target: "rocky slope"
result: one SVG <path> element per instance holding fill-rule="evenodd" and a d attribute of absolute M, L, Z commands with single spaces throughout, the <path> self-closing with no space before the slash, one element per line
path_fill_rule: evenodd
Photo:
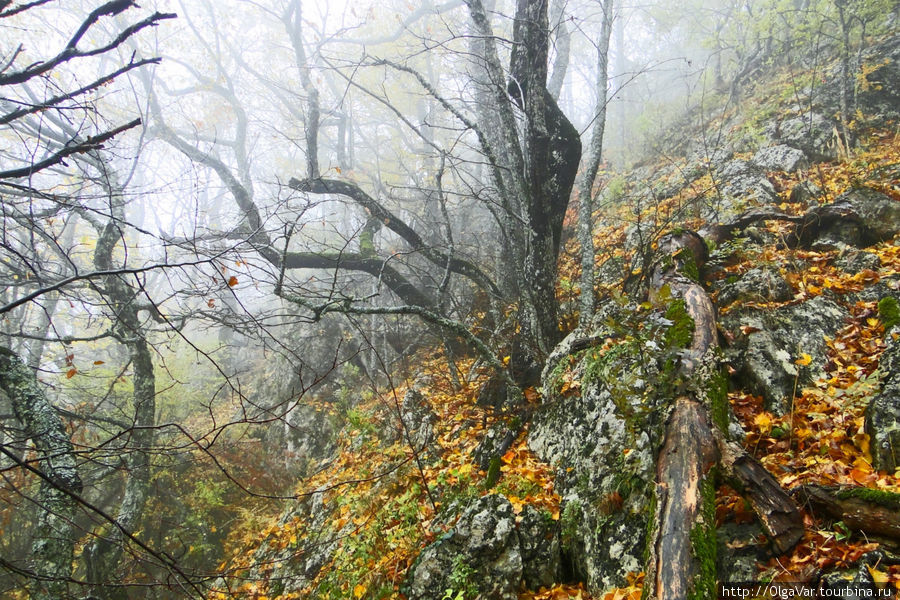
<path fill-rule="evenodd" d="M 768 83 L 739 109 L 722 113 L 679 149 L 683 156 L 630 172 L 599 219 L 597 261 L 602 301 L 589 329 L 572 331 L 544 365 L 541 389 L 527 389 L 525 405 L 496 411 L 475 403 L 487 374 L 458 365 L 470 378 L 455 388 L 441 356 L 430 356 L 411 380 L 337 411 L 332 403 L 310 409 L 330 424 L 308 434 L 334 429 L 333 439 L 299 446 L 328 449 L 321 470 L 299 485 L 304 498 L 255 539 L 235 541 L 239 551 L 222 586 L 272 598 L 408 598 L 412 600 L 495 598 L 639 597 L 657 508 L 657 461 L 673 397 L 689 389 L 703 399 L 722 435 L 739 444 L 803 504 L 805 530 L 799 543 L 786 553 L 774 549 L 740 493 L 722 481 L 704 488 L 714 526 L 698 537 L 693 551 L 716 557 L 716 572 L 700 575 L 725 581 L 776 577 L 834 585 L 843 574 L 869 586 L 900 582 L 900 566 L 890 553 L 899 537 L 893 529 L 848 517 L 847 498 L 857 498 L 856 515 L 897 506 L 900 435 L 900 245 L 895 245 L 900 227 L 900 36 L 873 46 L 864 59 L 875 65 L 857 98 L 866 120 L 858 125 L 859 147 L 848 154 L 835 140 L 837 91 L 825 84 L 800 107 L 778 82 Z M 720 350 L 709 372 L 687 379 L 679 368 L 695 325 L 671 289 L 650 284 L 656 240 L 672 231 L 695 230 L 707 241 L 708 260 L 673 254 L 686 276 L 700 283 L 716 304 Z M 576 247 L 561 267 L 563 280 L 577 281 Z M 822 488 L 839 507 L 827 509 L 810 499 Z M 577 291 L 562 285 L 562 297 L 572 299 Z"/>

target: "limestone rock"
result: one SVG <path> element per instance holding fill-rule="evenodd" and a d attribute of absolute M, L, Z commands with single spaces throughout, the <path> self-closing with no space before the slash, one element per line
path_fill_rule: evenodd
<path fill-rule="evenodd" d="M 523 559 L 512 506 L 503 495 L 489 495 L 480 498 L 464 511 L 453 530 L 423 550 L 412 567 L 402 590 L 410 600 L 434 600 L 442 598 L 447 590 L 476 592 L 487 598 L 502 600 L 515 600 L 523 575 Z"/>
<path fill-rule="evenodd" d="M 866 410 L 865 428 L 870 438 L 870 445 L 874 468 L 893 472 L 900 464 L 900 344 L 888 334 L 888 347 L 881 356 L 879 368 L 882 377 L 881 390 L 871 401 Z"/>
<path fill-rule="evenodd" d="M 803 151 L 785 144 L 777 144 L 777 145 L 765 147 L 756 152 L 753 158 L 753 163 L 760 168 L 766 171 L 777 171 L 792 172 L 808 166 L 808 161 L 806 156 Z"/>
<path fill-rule="evenodd" d="M 787 282 L 776 270 L 767 268 L 756 268 L 748 271 L 739 279 L 722 287 L 717 299 L 718 306 L 723 307 L 739 300 L 745 302 L 783 302 L 792 299 L 794 295 L 793 290 Z"/>
<path fill-rule="evenodd" d="M 767 410 L 783 415 L 790 408 L 790 399 L 793 392 L 825 375 L 826 353 L 825 336 L 833 336 L 843 325 L 848 312 L 839 305 L 821 295 L 802 304 L 774 309 L 742 309 L 727 314 L 721 321 L 723 327 L 732 334 L 734 341 L 725 351 L 737 373 L 738 383 L 747 387 L 750 391 L 763 397 Z M 805 367 L 794 363 L 804 353 L 811 357 L 811 363 Z"/>

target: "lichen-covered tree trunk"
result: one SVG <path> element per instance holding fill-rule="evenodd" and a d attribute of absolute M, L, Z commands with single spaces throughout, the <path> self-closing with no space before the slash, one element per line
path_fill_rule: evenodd
<path fill-rule="evenodd" d="M 128 349 L 133 370 L 133 413 L 131 430 L 122 434 L 128 441 L 128 450 L 124 458 L 125 487 L 116 517 L 117 526 L 101 531 L 84 550 L 88 580 L 92 585 L 92 592 L 102 598 L 123 600 L 128 597 L 124 587 L 107 585 L 116 580 L 116 574 L 126 543 L 125 533 L 134 532 L 139 525 L 150 489 L 150 452 L 155 440 L 156 387 L 152 355 L 139 314 L 138 291 L 120 275 L 110 275 L 103 280 L 102 291 L 112 311 L 111 318 L 117 320 L 116 329 L 118 338 Z M 94 264 L 98 270 L 114 270 L 113 250 L 122 237 L 118 223 L 124 222 L 123 197 L 114 184 L 108 188 L 112 218 L 103 226 L 95 249 Z M 107 181 L 116 181 L 111 174 Z"/>
<path fill-rule="evenodd" d="M 11 401 L 14 412 L 32 443 L 40 460 L 39 467 L 45 478 L 41 482 L 36 502 L 39 512 L 32 548 L 33 588 L 30 593 L 35 600 L 56 600 L 67 597 L 68 582 L 71 577 L 74 546 L 77 538 L 77 530 L 74 522 L 78 502 L 73 496 L 81 493 L 82 486 L 73 445 L 58 414 L 41 389 L 33 372 L 9 349 L 0 346 L 0 385 Z"/>

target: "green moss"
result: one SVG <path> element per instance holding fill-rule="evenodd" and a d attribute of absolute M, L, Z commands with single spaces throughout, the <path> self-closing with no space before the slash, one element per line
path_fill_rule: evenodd
<path fill-rule="evenodd" d="M 900 305 L 895 298 L 888 296 L 879 300 L 877 307 L 880 320 L 882 321 L 885 331 L 889 330 L 900 323 Z"/>
<path fill-rule="evenodd" d="M 835 496 L 840 499 L 858 499 L 891 509 L 900 510 L 900 494 L 885 491 L 866 487 L 856 487 L 839 490 L 835 492 Z"/>
<path fill-rule="evenodd" d="M 501 458 L 498 456 L 493 456 L 490 460 L 484 483 L 485 489 L 490 490 L 496 485 L 499 480 L 500 476 Z"/>
<path fill-rule="evenodd" d="M 693 318 L 689 315 L 685 302 L 681 299 L 676 299 L 669 303 L 664 317 L 673 323 L 666 332 L 664 338 L 666 345 L 670 348 L 686 348 L 691 344 L 695 325 Z"/>
<path fill-rule="evenodd" d="M 680 264 L 680 269 L 681 273 L 696 282 L 700 282 L 700 273 L 698 264 L 692 250 L 686 247 L 684 247 L 677 253 L 676 258 Z"/>
<path fill-rule="evenodd" d="M 565 551 L 571 549 L 574 537 L 578 529 L 578 526 L 582 519 L 582 503 L 578 498 L 574 498 L 566 503 L 560 518 L 560 539 L 562 547 Z"/>
<path fill-rule="evenodd" d="M 690 537 L 693 555 L 699 564 L 699 572 L 695 578 L 693 586 L 688 595 L 689 600 L 711 600 L 716 598 L 717 584 L 716 560 L 717 550 L 715 519 L 715 487 L 713 483 L 715 476 L 714 472 L 710 472 L 700 483 L 701 500 L 700 515 L 698 521 L 691 530 Z"/>
<path fill-rule="evenodd" d="M 727 432 L 729 421 L 728 382 L 727 374 L 722 369 L 717 369 L 708 379 L 706 387 L 706 396 L 708 405 L 713 423 L 723 432 Z"/>

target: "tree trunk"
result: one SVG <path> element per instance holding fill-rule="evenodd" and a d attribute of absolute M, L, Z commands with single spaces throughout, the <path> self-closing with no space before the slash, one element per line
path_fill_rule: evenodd
<path fill-rule="evenodd" d="M 597 75 L 596 84 L 597 104 L 594 113 L 594 122 L 588 159 L 578 193 L 579 203 L 578 238 L 581 249 L 581 262 L 582 268 L 579 325 L 585 328 L 589 323 L 595 308 L 594 286 L 595 282 L 594 262 L 595 248 L 593 240 L 593 188 L 602 158 L 608 99 L 608 53 L 612 27 L 613 8 L 614 0 L 603 0 L 603 20 L 600 39 L 597 46 Z"/>
<path fill-rule="evenodd" d="M 0 346 L 0 386 L 9 397 L 16 417 L 22 423 L 26 436 L 31 440 L 40 459 L 40 468 L 49 481 L 42 480 L 36 501 L 39 513 L 32 549 L 33 569 L 36 575 L 31 593 L 34 600 L 56 600 L 67 597 L 67 583 L 71 576 L 74 546 L 78 532 L 74 523 L 77 504 L 70 494 L 81 494 L 82 482 L 78 473 L 75 452 L 61 419 L 40 388 L 34 373 L 16 355 L 6 348 Z"/>
<path fill-rule="evenodd" d="M 117 580 L 117 570 L 126 545 L 125 532 L 134 533 L 138 528 L 150 489 L 150 451 L 155 441 L 155 416 L 156 404 L 155 375 L 151 350 L 141 323 L 137 301 L 139 291 L 127 283 L 123 276 L 111 275 L 104 279 L 102 292 L 112 310 L 119 338 L 128 349 L 133 370 L 133 426 L 130 432 L 122 432 L 123 438 L 129 441 L 124 457 L 125 487 L 116 518 L 118 526 L 100 532 L 84 550 L 88 580 L 92 585 L 92 591 L 101 598 L 127 600 L 126 587 L 107 585 Z M 113 250 L 123 236 L 118 223 L 125 222 L 123 196 L 115 183 L 111 183 L 108 192 L 112 217 L 99 234 L 94 256 L 94 264 L 98 270 L 114 270 Z M 105 181 L 115 182 L 115 174 L 108 173 Z"/>

